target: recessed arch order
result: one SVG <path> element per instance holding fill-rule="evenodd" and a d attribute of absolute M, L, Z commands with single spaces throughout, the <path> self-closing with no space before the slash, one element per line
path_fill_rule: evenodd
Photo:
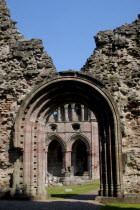
<path fill-rule="evenodd" d="M 119 115 L 115 103 L 103 84 L 94 78 L 84 73 L 73 71 L 69 71 L 65 72 L 60 72 L 56 74 L 51 78 L 47 79 L 32 90 L 24 100 L 18 112 L 15 124 L 15 132 L 14 145 L 23 151 L 23 184 L 27 186 L 27 192 L 34 196 L 43 196 L 45 192 L 44 188 L 45 176 L 43 170 L 45 163 L 42 161 L 45 156 L 45 144 L 46 133 L 45 126 L 47 117 L 57 108 L 67 103 L 78 103 L 86 105 L 95 114 L 99 128 L 99 145 L 100 167 L 100 177 L 101 181 L 100 188 L 100 195 L 105 196 L 122 197 L 123 195 L 122 166 L 121 153 L 121 137 Z M 36 165 L 36 172 L 34 171 L 33 161 Z M 37 173 L 36 181 L 33 177 L 35 173 Z"/>

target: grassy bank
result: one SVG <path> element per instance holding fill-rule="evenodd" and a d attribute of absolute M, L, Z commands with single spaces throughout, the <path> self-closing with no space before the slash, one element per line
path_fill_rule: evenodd
<path fill-rule="evenodd" d="M 101 210 L 127 210 L 125 209 L 133 210 L 140 209 L 140 204 L 128 204 L 114 203 L 108 203 L 110 204 L 106 204 L 103 208 L 102 206 Z"/>
<path fill-rule="evenodd" d="M 81 194 L 83 194 L 87 192 L 91 192 L 90 191 L 99 189 L 99 180 L 95 180 L 90 182 L 85 183 L 82 185 L 73 185 L 69 186 L 55 187 L 47 187 L 47 192 L 51 195 L 52 199 L 67 198 Z M 65 189 L 72 189 L 72 192 L 65 192 Z"/>

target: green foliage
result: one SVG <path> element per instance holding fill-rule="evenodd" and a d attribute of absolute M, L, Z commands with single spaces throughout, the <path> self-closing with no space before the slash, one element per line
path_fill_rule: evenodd
<path fill-rule="evenodd" d="M 65 198 L 69 198 L 73 196 L 79 195 L 80 194 L 84 194 L 84 193 L 99 189 L 99 180 L 95 180 L 87 183 L 82 184 L 84 185 L 73 185 L 69 186 L 55 187 L 47 187 L 47 193 L 49 193 L 51 195 L 52 199 Z M 72 192 L 65 192 L 65 189 L 72 189 Z"/>
<path fill-rule="evenodd" d="M 128 204 L 114 203 L 111 203 L 107 204 L 103 207 L 100 209 L 105 210 L 127 210 L 125 209 L 133 210 L 140 209 L 140 204 Z"/>

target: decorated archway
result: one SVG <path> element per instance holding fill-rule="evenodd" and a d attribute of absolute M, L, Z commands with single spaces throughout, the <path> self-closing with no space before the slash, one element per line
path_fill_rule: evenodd
<path fill-rule="evenodd" d="M 92 77 L 82 73 L 74 71 L 70 71 L 66 72 L 61 72 L 55 75 L 34 88 L 23 101 L 16 118 L 15 127 L 15 134 L 14 145 L 22 151 L 23 151 L 23 176 L 21 188 L 25 186 L 28 195 L 40 197 L 45 196 L 45 171 L 43 170 L 45 165 L 46 141 L 46 119 L 56 108 L 68 103 L 77 103 L 86 105 L 89 109 L 93 111 L 96 116 L 97 120 L 94 124 L 93 130 L 94 129 L 99 132 L 95 134 L 99 139 L 100 170 L 100 196 L 108 196 L 119 197 L 123 196 L 123 191 L 121 149 L 121 142 L 119 114 L 115 105 L 111 97 L 106 90 L 103 84 Z"/>

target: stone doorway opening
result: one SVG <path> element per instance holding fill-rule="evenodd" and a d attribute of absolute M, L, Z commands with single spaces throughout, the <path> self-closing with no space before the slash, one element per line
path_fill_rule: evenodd
<path fill-rule="evenodd" d="M 61 172 L 63 165 L 63 159 L 62 148 L 60 144 L 57 140 L 54 139 L 49 145 L 48 150 L 48 161 L 47 159 L 48 163 L 48 173 L 53 174 L 51 175 L 59 177 L 61 176 Z"/>
<path fill-rule="evenodd" d="M 72 147 L 72 157 L 71 164 L 73 167 L 74 176 L 89 176 L 88 166 L 87 149 L 86 145 L 85 144 L 82 140 L 79 139 L 75 141 Z"/>

